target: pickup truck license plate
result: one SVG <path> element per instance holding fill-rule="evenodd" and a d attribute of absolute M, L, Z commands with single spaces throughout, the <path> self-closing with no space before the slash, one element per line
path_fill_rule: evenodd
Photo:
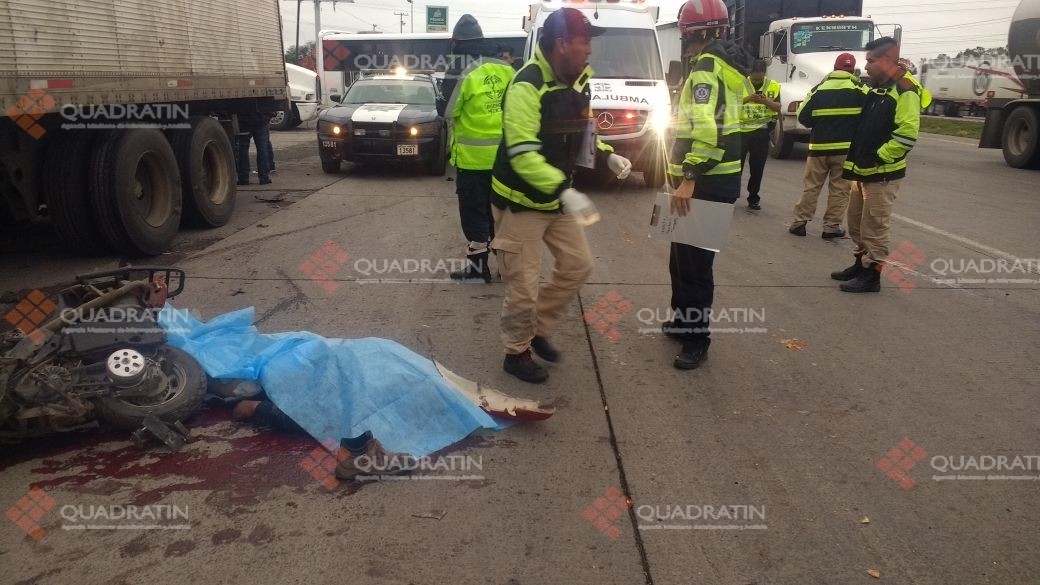
<path fill-rule="evenodd" d="M 418 145 L 412 144 L 397 144 L 397 155 L 418 155 Z"/>
<path fill-rule="evenodd" d="M 336 148 L 337 146 L 336 142 L 331 140 L 323 140 L 322 143 L 322 147 L 327 148 Z"/>

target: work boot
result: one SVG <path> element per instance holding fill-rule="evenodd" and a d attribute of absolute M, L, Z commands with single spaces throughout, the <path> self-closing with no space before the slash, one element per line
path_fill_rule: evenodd
<path fill-rule="evenodd" d="M 855 255 L 855 263 L 842 271 L 831 272 L 830 276 L 832 279 L 840 281 L 849 281 L 859 276 L 864 269 L 861 262 L 862 255 Z"/>
<path fill-rule="evenodd" d="M 511 374 L 523 381 L 531 383 L 543 383 L 548 379 L 549 375 L 545 368 L 533 361 L 530 350 L 527 350 L 520 354 L 507 354 L 504 360 L 503 368 L 506 372 Z"/>
<path fill-rule="evenodd" d="M 753 210 L 761 210 L 762 208 L 760 204 L 760 200 L 757 199 L 753 201 L 749 199 L 748 204 L 748 209 Z"/>
<path fill-rule="evenodd" d="M 453 280 L 464 283 L 491 283 L 492 279 L 488 263 L 488 252 L 481 253 L 467 256 L 467 265 L 465 269 L 458 271 L 451 272 L 449 277 Z"/>
<path fill-rule="evenodd" d="M 840 227 L 835 230 L 828 231 L 826 228 L 822 233 L 821 236 L 824 239 L 840 238 L 844 237 L 847 233 Z"/>
<path fill-rule="evenodd" d="M 531 348 L 537 356 L 551 363 L 555 363 L 560 360 L 561 356 L 560 352 L 551 344 L 547 338 L 540 336 L 536 336 L 532 339 Z"/>
<path fill-rule="evenodd" d="M 803 237 L 806 236 L 806 222 L 794 222 L 789 228 L 789 233 L 794 235 Z"/>
<path fill-rule="evenodd" d="M 674 364 L 675 369 L 690 370 L 698 368 L 707 358 L 708 349 L 708 345 L 702 341 L 694 340 L 687 340 L 683 342 L 680 353 L 675 357 Z"/>
<path fill-rule="evenodd" d="M 845 292 L 855 293 L 880 292 L 880 282 L 882 265 L 878 262 L 871 262 L 871 266 L 865 269 L 854 279 L 840 285 L 840 289 Z"/>
<path fill-rule="evenodd" d="M 361 476 L 397 475 L 406 471 L 405 465 L 411 457 L 404 453 L 388 452 L 377 439 L 372 438 L 369 442 L 363 455 L 356 456 L 352 455 L 340 462 L 335 471 L 335 476 L 339 479 L 349 481 Z"/>

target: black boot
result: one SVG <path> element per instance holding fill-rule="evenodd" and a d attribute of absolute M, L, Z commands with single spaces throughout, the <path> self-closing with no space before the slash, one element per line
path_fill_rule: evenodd
<path fill-rule="evenodd" d="M 678 369 L 689 370 L 696 369 L 706 360 L 708 351 L 708 344 L 698 340 L 687 340 L 683 342 L 681 350 L 674 360 L 674 367 Z"/>
<path fill-rule="evenodd" d="M 531 383 L 541 383 L 547 381 L 549 374 L 544 368 L 532 360 L 530 349 L 520 354 L 507 354 L 504 360 L 503 369 L 523 381 Z"/>
<path fill-rule="evenodd" d="M 492 279 L 488 263 L 488 252 L 481 253 L 467 256 L 467 265 L 465 269 L 450 273 L 450 279 L 464 283 L 480 283 L 478 282 L 490 283 Z"/>
<path fill-rule="evenodd" d="M 849 281 L 857 277 L 865 270 L 861 264 L 862 255 L 855 255 L 855 263 L 842 271 L 831 272 L 830 276 L 832 279 L 840 281 Z"/>
<path fill-rule="evenodd" d="M 531 348 L 537 356 L 551 363 L 557 363 L 561 358 L 560 352 L 551 344 L 547 338 L 539 336 L 535 336 L 532 340 L 531 344 Z"/>
<path fill-rule="evenodd" d="M 871 262 L 871 266 L 864 269 L 855 279 L 840 285 L 840 289 L 845 292 L 855 293 L 880 292 L 880 282 L 882 265 L 878 262 Z"/>

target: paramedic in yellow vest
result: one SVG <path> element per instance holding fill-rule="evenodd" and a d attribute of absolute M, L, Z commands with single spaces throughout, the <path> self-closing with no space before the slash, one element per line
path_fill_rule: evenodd
<path fill-rule="evenodd" d="M 453 280 L 472 283 L 486 283 L 492 281 L 488 264 L 489 245 L 494 236 L 491 212 L 491 173 L 502 132 L 502 101 L 505 91 L 515 72 L 508 64 L 485 55 L 492 54 L 497 47 L 487 45 L 477 20 L 467 13 L 460 18 L 453 31 L 453 55 L 464 60 L 466 66 L 457 76 L 452 75 L 454 82 L 446 111 L 450 132 L 450 162 L 457 169 L 456 186 L 463 234 L 468 241 L 466 249 L 467 264 L 465 268 L 450 275 Z"/>
<path fill-rule="evenodd" d="M 676 189 L 671 200 L 671 212 L 685 217 L 690 211 L 692 198 L 733 205 L 739 197 L 741 185 L 741 117 L 743 88 L 751 58 L 736 44 L 726 40 L 729 27 L 728 8 L 723 0 L 689 0 L 680 8 L 679 27 L 684 47 L 696 54 L 692 62 L 692 69 L 680 93 L 676 135 L 668 168 L 669 181 Z M 713 263 L 715 251 L 673 241 L 670 248 L 671 304 L 673 319 L 662 327 L 664 333 L 681 342 L 681 348 L 673 363 L 675 368 L 686 370 L 698 368 L 707 358 L 710 341 L 710 319 L 714 295 Z"/>
<path fill-rule="evenodd" d="M 770 146 L 770 135 L 776 123 L 780 109 L 780 84 L 774 80 L 766 78 L 767 61 L 758 59 L 753 65 L 750 76 L 746 78 L 743 97 L 743 107 L 741 113 L 742 144 L 741 159 L 741 168 L 750 156 L 750 174 L 748 182 L 748 209 L 760 210 L 760 191 L 764 169 Z"/>

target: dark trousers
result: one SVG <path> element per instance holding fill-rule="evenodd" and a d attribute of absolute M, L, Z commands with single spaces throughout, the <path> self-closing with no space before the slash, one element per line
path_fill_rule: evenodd
<path fill-rule="evenodd" d="M 770 146 L 770 132 L 768 128 L 763 128 L 752 132 L 742 133 L 742 150 L 741 163 L 743 168 L 745 161 L 750 157 L 750 173 L 748 185 L 748 202 L 757 203 L 760 199 L 759 195 L 764 169 Z"/>
<path fill-rule="evenodd" d="M 676 315 L 672 325 L 685 340 L 697 342 L 706 347 L 710 344 L 710 318 L 714 297 L 713 265 L 716 253 L 685 244 L 673 243 L 670 250 L 669 267 L 671 279 L 671 306 Z M 739 198 L 741 174 L 735 173 L 730 175 L 702 177 L 695 185 L 694 198 L 732 204 Z"/>
<path fill-rule="evenodd" d="M 263 182 L 269 181 L 269 175 L 271 168 L 271 161 L 270 156 L 272 152 L 270 142 L 269 129 L 267 125 L 261 125 L 245 133 L 240 134 L 236 136 L 237 146 L 237 173 L 239 182 L 248 182 L 251 170 L 249 158 L 250 142 L 251 138 L 256 146 L 256 161 L 259 180 Z"/>
<path fill-rule="evenodd" d="M 494 226 L 491 213 L 491 187 L 492 171 L 457 169 L 456 190 L 458 198 L 460 218 L 464 235 L 470 243 L 489 243 L 493 238 Z"/>
<path fill-rule="evenodd" d="M 709 320 L 714 291 L 713 266 L 715 252 L 679 243 L 671 243 L 669 266 L 671 281 L 671 305 L 676 314 L 672 326 L 678 330 L 684 339 L 701 343 L 706 347 L 710 344 Z"/>

